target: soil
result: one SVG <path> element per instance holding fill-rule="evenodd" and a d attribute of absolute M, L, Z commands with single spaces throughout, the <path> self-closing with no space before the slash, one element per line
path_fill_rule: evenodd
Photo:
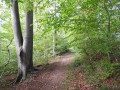
<path fill-rule="evenodd" d="M 71 63 L 71 61 L 73 57 L 73 53 L 66 53 L 68 54 L 64 54 L 55 58 L 51 59 L 48 65 L 39 65 L 35 68 L 39 70 L 37 72 L 33 72 L 30 74 L 28 74 L 27 79 L 17 84 L 11 85 L 10 84 L 15 78 L 16 77 L 16 73 L 11 75 L 5 76 L 4 79 L 7 83 L 7 85 L 0 85 L 0 90 L 98 90 L 93 88 L 99 88 L 99 86 L 97 86 L 90 84 L 85 80 L 84 73 L 80 73 L 77 69 L 67 70 L 66 72 L 66 66 Z M 101 81 L 105 86 L 108 85 L 112 87 L 116 82 L 117 81 L 113 78 L 111 77 L 105 80 Z M 115 89 L 107 89 L 110 90 L 120 90 L 120 85 L 119 85 L 115 87 L 117 88 Z M 117 78 L 118 85 L 120 82 L 120 77 Z M 106 90 L 105 88 L 104 90 Z"/>
<path fill-rule="evenodd" d="M 38 71 L 28 75 L 26 80 L 19 83 L 20 84 L 10 85 L 4 86 L 0 86 L 0 90 L 63 90 L 63 83 L 64 85 L 63 80 L 64 80 L 66 76 L 65 75 L 66 71 L 66 67 L 69 63 L 70 65 L 71 60 L 73 56 L 73 53 L 68 53 L 63 55 L 62 55 L 58 57 L 53 60 L 52 61 L 49 65 L 39 66 L 41 67 L 35 67 L 39 70 Z M 15 79 L 16 75 L 17 74 L 11 74 L 13 75 L 5 76 L 4 79 L 9 83 Z"/>

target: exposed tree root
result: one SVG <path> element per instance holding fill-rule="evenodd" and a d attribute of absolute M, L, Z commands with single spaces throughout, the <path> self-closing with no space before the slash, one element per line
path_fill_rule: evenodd
<path fill-rule="evenodd" d="M 11 84 L 15 84 L 19 83 L 22 79 L 23 75 L 18 73 L 18 74 L 15 80 L 10 83 Z"/>
<path fill-rule="evenodd" d="M 36 67 L 45 66 L 43 65 L 37 65 Z M 48 63 L 44 65 L 49 65 L 49 63 Z"/>
<path fill-rule="evenodd" d="M 9 84 L 16 84 L 20 82 L 25 80 L 27 75 L 28 74 L 36 73 L 36 71 L 40 71 L 39 70 L 33 67 L 33 68 L 28 70 L 28 72 L 27 71 L 25 77 L 22 72 L 18 72 L 16 79 Z"/>

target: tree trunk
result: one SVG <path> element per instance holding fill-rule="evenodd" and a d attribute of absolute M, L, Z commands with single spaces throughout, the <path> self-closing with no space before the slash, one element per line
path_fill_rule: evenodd
<path fill-rule="evenodd" d="M 57 47 L 56 40 L 56 35 L 57 33 L 55 29 L 53 31 L 53 55 L 55 58 L 56 54 L 56 45 Z"/>
<path fill-rule="evenodd" d="M 32 24 L 33 22 L 33 12 L 32 10 L 27 12 L 26 11 L 25 20 L 25 27 L 24 42 L 23 39 L 21 29 L 19 15 L 18 3 L 17 0 L 15 1 L 12 0 L 10 1 L 12 6 L 11 7 L 11 13 L 12 21 L 13 29 L 15 44 L 17 57 L 18 63 L 18 72 L 17 77 L 15 81 L 15 83 L 20 82 L 20 81 L 25 79 L 29 69 L 33 68 L 32 56 L 33 46 L 33 26 L 29 24 Z"/>
<path fill-rule="evenodd" d="M 53 32 L 53 54 L 54 58 L 56 55 L 56 47 L 57 45 L 56 40 L 57 30 L 56 32 L 56 27 L 54 25 Z M 55 17 L 54 17 L 56 20 L 56 1 L 54 6 L 55 10 Z"/>
<path fill-rule="evenodd" d="M 33 50 L 33 10 L 29 10 L 31 11 L 25 12 L 25 23 L 24 34 L 23 47 L 23 48 L 25 55 L 26 62 L 25 62 L 27 66 L 28 69 L 32 69 L 33 67 L 33 61 L 32 60 L 33 56 L 32 58 Z"/>

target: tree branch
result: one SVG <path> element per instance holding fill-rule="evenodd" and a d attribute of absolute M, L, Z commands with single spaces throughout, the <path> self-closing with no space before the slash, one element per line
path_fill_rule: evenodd
<path fill-rule="evenodd" d="M 4 68 L 0 76 L 0 79 L 2 77 L 5 70 L 5 67 L 9 64 L 10 60 L 10 52 L 9 47 L 11 44 L 13 40 L 13 37 L 10 41 L 10 42 L 6 47 L 7 50 L 5 51 L 8 51 L 8 61 L 5 63 Z"/>

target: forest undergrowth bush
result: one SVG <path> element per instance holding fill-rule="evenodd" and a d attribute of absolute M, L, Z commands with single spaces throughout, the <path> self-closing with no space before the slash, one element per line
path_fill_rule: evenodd
<path fill-rule="evenodd" d="M 56 50 L 57 55 L 63 54 L 69 52 L 69 46 L 67 42 L 68 41 L 63 38 L 59 39 L 57 39 L 57 43 Z M 60 38 L 60 37 L 59 36 L 59 38 Z"/>
<path fill-rule="evenodd" d="M 120 63 L 111 63 L 111 60 L 108 60 L 107 56 L 100 57 L 103 59 L 97 60 L 99 59 L 95 60 L 95 59 L 92 55 L 90 56 L 85 55 L 75 54 L 74 58 L 73 59 L 71 64 L 67 66 L 67 69 L 70 70 L 74 70 L 74 69 L 78 71 L 78 72 L 83 74 L 84 75 L 87 82 L 91 84 L 93 84 L 97 87 L 101 88 L 102 89 L 110 88 L 112 87 L 108 85 L 107 86 L 101 83 L 103 82 L 100 81 L 104 81 L 110 79 L 108 78 L 112 78 L 117 82 L 119 82 L 120 83 L 119 81 L 117 81 L 117 77 L 119 77 L 120 76 L 119 71 L 120 73 Z M 116 84 L 111 88 L 115 88 L 114 86 L 116 85 Z M 113 57 L 111 56 L 110 56 L 111 58 Z"/>

